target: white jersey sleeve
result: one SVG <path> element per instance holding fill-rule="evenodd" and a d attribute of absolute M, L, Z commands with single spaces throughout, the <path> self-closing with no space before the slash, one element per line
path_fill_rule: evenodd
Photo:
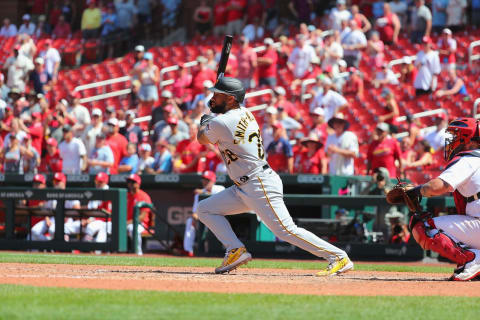
<path fill-rule="evenodd" d="M 458 160 L 458 162 L 451 166 L 440 174 L 439 178 L 449 184 L 453 189 L 457 189 L 465 196 L 470 196 L 475 193 L 480 191 L 480 189 L 478 190 L 462 190 L 467 192 L 465 194 L 463 193 L 460 186 L 468 182 L 468 181 L 477 170 L 480 166 L 480 158 L 471 158 L 463 157 Z M 480 185 L 480 179 L 479 182 Z"/>

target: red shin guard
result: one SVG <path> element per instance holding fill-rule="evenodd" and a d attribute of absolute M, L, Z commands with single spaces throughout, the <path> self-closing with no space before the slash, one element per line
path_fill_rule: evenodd
<path fill-rule="evenodd" d="M 437 233 L 430 237 L 427 233 L 427 228 L 424 223 L 425 222 L 420 221 L 415 224 L 412 229 L 412 234 L 419 245 L 426 250 L 431 250 L 452 261 L 459 265 L 463 265 L 475 258 L 475 253 L 461 247 L 443 232 L 436 229 L 433 220 L 429 219 L 427 222 Z"/>

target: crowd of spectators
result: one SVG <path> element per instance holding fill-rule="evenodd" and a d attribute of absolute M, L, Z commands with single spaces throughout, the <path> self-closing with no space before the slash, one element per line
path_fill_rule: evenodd
<path fill-rule="evenodd" d="M 417 96 L 428 95 L 439 97 L 458 95 L 468 98 L 467 86 L 456 71 L 456 43 L 453 31 L 460 28 L 466 23 L 454 16 L 463 3 L 452 6 L 453 0 L 433 1 L 427 7 L 423 0 L 386 2 L 373 1 L 370 12 L 340 0 L 330 10 L 318 13 L 315 1 L 290 1 L 287 7 L 280 10 L 276 1 L 219 0 L 212 7 L 208 1 L 201 1 L 194 12 L 197 33 L 203 35 L 238 34 L 239 50 L 231 54 L 226 74 L 240 79 L 247 90 L 270 87 L 275 93 L 265 110 L 259 112 L 265 154 L 272 168 L 280 172 L 345 175 L 357 175 L 355 163 L 368 160 L 368 172 L 384 166 L 392 177 L 404 174 L 404 169 L 426 168 L 435 162 L 424 155 L 442 151 L 447 117 L 442 113 L 435 122 L 437 129 L 424 136 L 419 129 L 419 123 L 407 115 L 406 125 L 399 124 L 396 119 L 402 115 L 392 87 L 408 86 L 413 88 Z M 135 47 L 134 64 L 131 70 L 132 83 L 131 108 L 109 105 L 104 110 L 82 106 L 79 92 L 71 92 L 66 99 L 52 102 L 50 93 L 56 82 L 62 58 L 50 39 L 39 49 L 32 39 L 38 38 L 38 26 L 54 39 L 56 34 L 71 34 L 72 13 L 70 1 L 61 5 L 55 4 L 47 18 L 37 14 L 35 25 L 29 13 L 23 17 L 24 23 L 18 28 L 5 19 L 0 35 L 19 37 L 11 56 L 5 63 L 0 78 L 0 142 L 3 146 L 0 157 L 3 173 L 62 172 L 66 174 L 90 173 L 125 174 L 202 172 L 206 170 L 226 172 L 217 148 L 202 146 L 194 139 L 201 115 L 210 111 L 207 106 L 212 94 L 207 90 L 215 83 L 218 56 L 210 49 L 197 58 L 197 66 L 193 68 L 180 64 L 171 87 L 159 91 L 160 73 L 153 54 L 140 45 Z M 129 33 L 134 24 L 151 21 L 147 4 L 142 1 L 88 1 L 80 22 L 83 38 L 107 38 L 114 32 Z M 377 124 L 369 141 L 359 141 L 346 117 L 351 98 L 363 102 L 369 85 L 383 88 L 381 97 L 374 97 L 384 112 L 376 118 Z M 395 73 L 385 59 L 385 51 L 396 46 L 400 38 L 407 36 L 414 43 L 418 43 L 418 52 L 415 57 L 405 57 L 399 75 Z M 302 80 L 313 78 L 317 82 L 310 88 L 309 117 L 305 120 L 295 104 Z M 278 86 L 280 70 L 288 72 L 292 80 L 287 87 Z M 376 74 L 374 78 L 366 79 L 359 66 L 366 65 Z M 266 50 L 255 51 L 252 44 L 262 40 Z M 134 123 L 135 118 L 151 115 L 151 122 Z M 408 132 L 407 136 L 400 142 L 393 135 L 399 132 Z M 437 77 L 444 75 L 444 87 L 437 89 Z M 370 144 L 361 160 L 360 145 Z M 437 43 L 432 42 L 433 31 L 441 34 Z M 293 26 L 298 26 L 296 34 L 291 34 Z M 280 35 L 277 43 L 270 36 Z M 169 8 L 175 10 L 177 3 Z"/>

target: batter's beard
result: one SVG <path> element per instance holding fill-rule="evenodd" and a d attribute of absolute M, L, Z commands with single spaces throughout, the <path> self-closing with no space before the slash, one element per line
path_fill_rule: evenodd
<path fill-rule="evenodd" d="M 221 103 L 223 104 L 217 105 L 211 102 L 210 100 L 210 108 L 211 112 L 218 114 L 222 114 L 225 113 L 226 106 L 226 102 Z"/>

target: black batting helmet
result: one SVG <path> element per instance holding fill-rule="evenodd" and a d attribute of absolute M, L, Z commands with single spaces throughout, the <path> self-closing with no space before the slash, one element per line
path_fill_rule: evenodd
<path fill-rule="evenodd" d="M 245 95 L 245 90 L 240 80 L 235 78 L 227 77 L 220 77 L 215 84 L 214 87 L 210 88 L 209 90 L 215 93 L 216 92 L 234 96 L 238 103 L 243 103 Z"/>

